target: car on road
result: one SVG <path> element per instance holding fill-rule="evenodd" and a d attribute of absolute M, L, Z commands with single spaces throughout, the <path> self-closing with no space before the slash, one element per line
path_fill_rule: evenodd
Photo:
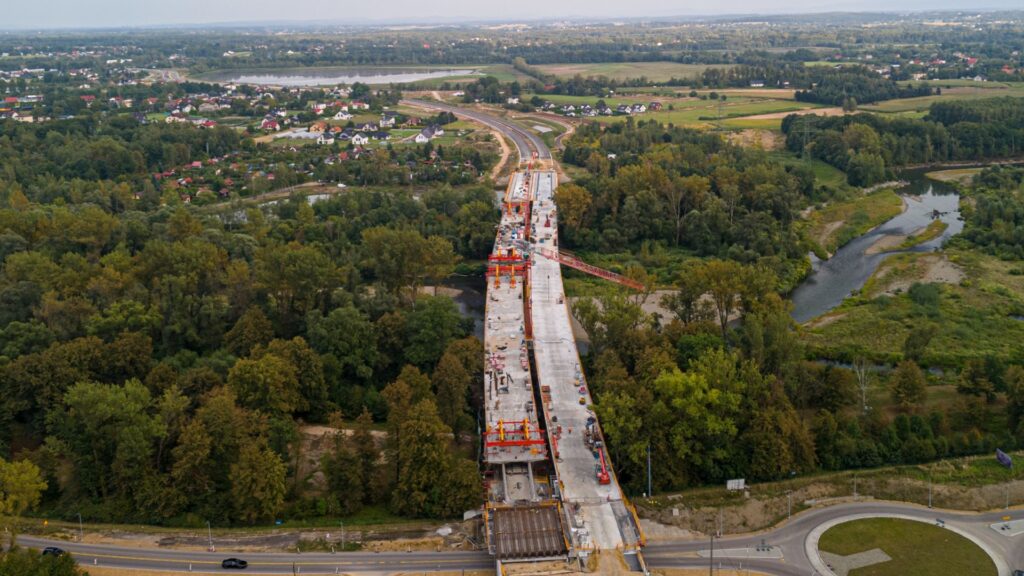
<path fill-rule="evenodd" d="M 586 405 L 586 398 L 582 396 L 581 396 L 578 401 L 579 404 L 582 405 Z"/>
<path fill-rule="evenodd" d="M 59 557 L 65 555 L 66 551 L 58 547 L 47 547 L 42 550 L 42 555 L 47 556 L 52 556 Z"/>
<path fill-rule="evenodd" d="M 222 569 L 246 569 L 248 565 L 247 561 L 242 559 L 234 558 L 229 558 L 222 561 Z"/>
<path fill-rule="evenodd" d="M 584 386 L 580 386 L 579 391 L 578 389 L 579 394 L 584 395 L 586 394 L 586 387 Z"/>

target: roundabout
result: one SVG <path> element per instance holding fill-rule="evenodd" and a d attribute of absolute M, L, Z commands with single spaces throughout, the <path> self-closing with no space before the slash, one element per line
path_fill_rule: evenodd
<path fill-rule="evenodd" d="M 976 541 L 970 534 L 936 521 L 929 521 L 904 515 L 894 514 L 885 516 L 849 516 L 824 523 L 809 534 L 807 541 L 808 555 L 818 572 L 840 576 L 883 576 L 939 574 L 950 576 L 996 576 L 996 566 L 1001 560 L 986 549 L 984 542 Z"/>

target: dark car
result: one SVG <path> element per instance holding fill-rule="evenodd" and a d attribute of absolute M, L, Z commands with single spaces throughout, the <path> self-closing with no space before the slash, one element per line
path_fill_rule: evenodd
<path fill-rule="evenodd" d="M 56 547 L 47 547 L 42 550 L 42 555 L 47 556 L 52 556 L 59 557 L 67 553 L 63 549 Z"/>
<path fill-rule="evenodd" d="M 248 565 L 247 561 L 241 559 L 235 558 L 229 558 L 222 561 L 222 569 L 245 569 Z"/>

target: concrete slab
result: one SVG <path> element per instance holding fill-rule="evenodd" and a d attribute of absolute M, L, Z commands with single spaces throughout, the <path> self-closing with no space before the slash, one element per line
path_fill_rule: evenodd
<path fill-rule="evenodd" d="M 550 400 L 544 407 L 551 432 L 556 435 L 558 458 L 555 462 L 564 500 L 580 505 L 586 533 L 594 546 L 606 549 L 620 548 L 625 543 L 612 502 L 622 501 L 622 495 L 610 463 L 605 463 L 611 482 L 600 485 L 596 472 L 600 462 L 583 440 L 588 419 L 597 419 L 590 407 L 592 403 L 585 377 L 581 371 L 578 353 L 572 333 L 568 304 L 565 298 L 559 262 L 543 257 L 535 252 L 532 261 L 530 294 L 537 380 L 544 389 L 550 391 Z M 532 181 L 534 202 L 531 214 L 532 237 L 536 245 L 551 248 L 557 247 L 557 210 L 552 199 L 558 178 L 554 172 L 537 172 Z"/>

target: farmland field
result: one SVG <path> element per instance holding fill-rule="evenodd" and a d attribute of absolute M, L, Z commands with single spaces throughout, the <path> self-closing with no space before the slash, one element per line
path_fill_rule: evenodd
<path fill-rule="evenodd" d="M 562 78 L 570 78 L 578 74 L 585 77 L 590 76 L 605 76 L 610 79 L 619 81 L 643 77 L 653 82 L 665 82 L 673 78 L 694 78 L 707 69 L 709 65 L 693 64 L 684 64 L 672 62 L 616 62 L 612 63 L 554 64 L 537 65 L 533 67 Z"/>

